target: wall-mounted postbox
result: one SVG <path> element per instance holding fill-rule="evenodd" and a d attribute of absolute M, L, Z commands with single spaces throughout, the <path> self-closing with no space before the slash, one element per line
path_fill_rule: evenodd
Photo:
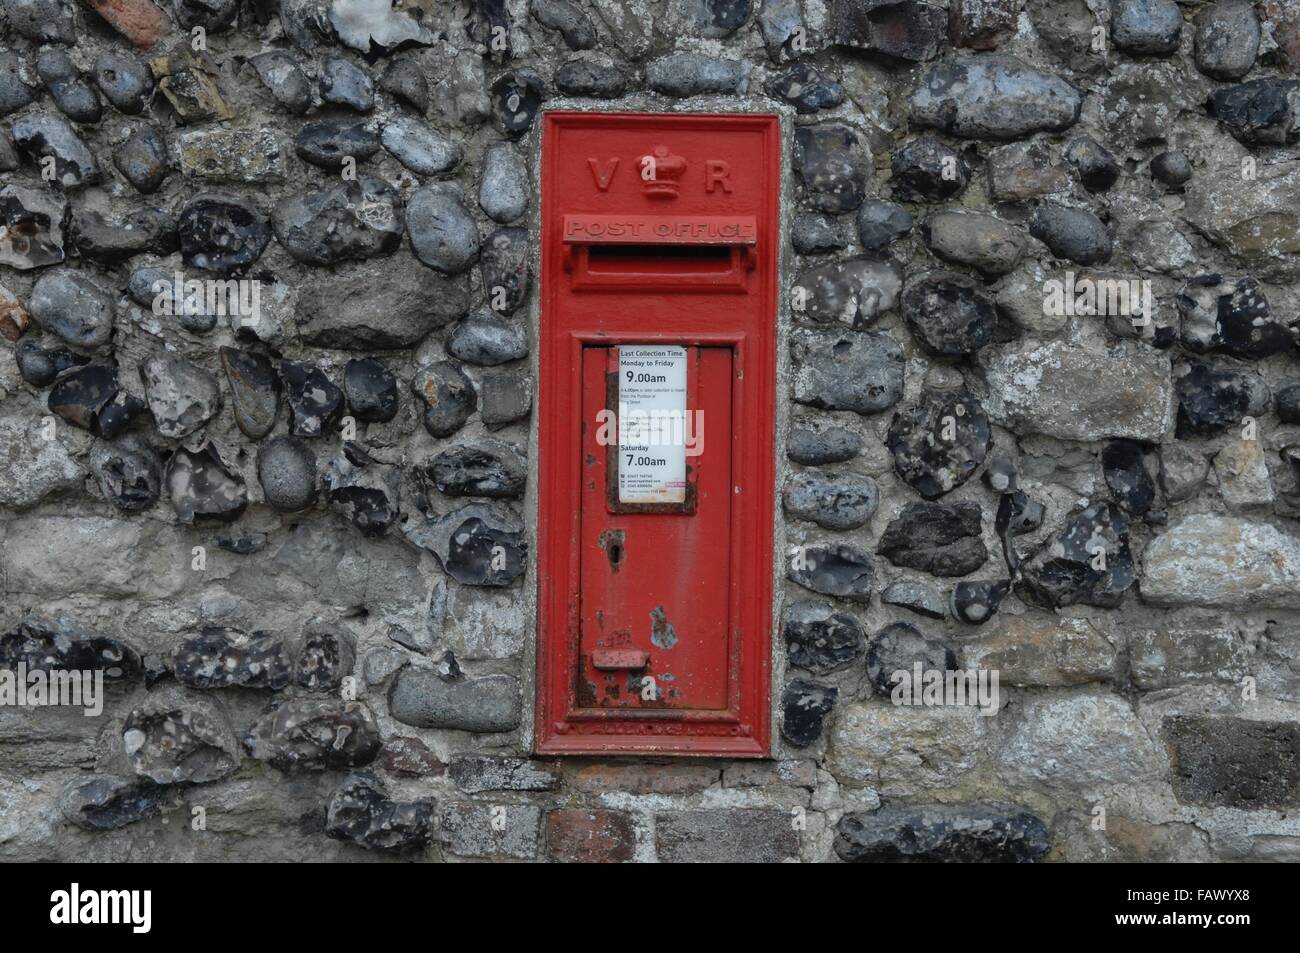
<path fill-rule="evenodd" d="M 545 117 L 542 150 L 542 303 L 539 350 L 539 602 L 537 750 L 549 754 L 632 753 L 757 756 L 768 754 L 774 487 L 775 339 L 780 143 L 777 117 L 757 115 L 551 113 Z"/>

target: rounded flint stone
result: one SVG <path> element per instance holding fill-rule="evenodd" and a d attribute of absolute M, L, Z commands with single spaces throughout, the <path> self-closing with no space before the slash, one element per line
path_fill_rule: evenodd
<path fill-rule="evenodd" d="M 232 394 L 232 403 L 236 424 L 245 435 L 255 440 L 264 437 L 274 428 L 278 414 L 280 399 L 280 380 L 268 357 L 256 352 L 221 346 L 219 354 Z"/>
<path fill-rule="evenodd" d="M 956 654 L 943 640 L 926 636 L 910 623 L 898 622 L 886 626 L 871 638 L 866 649 L 867 672 L 874 689 L 884 695 L 889 695 L 895 686 L 894 673 L 905 670 L 910 678 L 917 662 L 921 663 L 923 671 L 949 671 L 957 669 Z"/>
<path fill-rule="evenodd" d="M 353 672 L 356 658 L 356 636 L 343 625 L 328 625 L 313 621 L 305 629 L 302 643 L 294 668 L 294 681 L 299 687 L 311 691 L 325 691 L 338 688 L 342 683 L 344 678 Z"/>
<path fill-rule="evenodd" d="M 453 275 L 465 271 L 479 255 L 480 238 L 477 226 L 465 205 L 458 186 L 446 184 L 430 184 L 419 189 L 412 195 L 408 204 L 407 223 L 413 250 L 421 262 L 444 274 Z"/>
<path fill-rule="evenodd" d="M 487 308 L 476 311 L 461 321 L 448 339 L 446 347 L 449 354 L 467 363 L 478 366 L 495 366 L 526 357 L 528 353 L 528 344 L 523 332 Z"/>
<path fill-rule="evenodd" d="M 851 410 L 864 415 L 880 412 L 895 404 L 902 397 L 904 360 L 901 348 L 888 332 L 839 332 L 816 329 L 796 328 L 792 334 L 792 354 L 794 361 L 793 398 L 796 402 L 827 410 Z"/>
<path fill-rule="evenodd" d="M 840 543 L 805 546 L 789 560 L 787 574 L 788 578 L 811 591 L 847 599 L 854 602 L 869 603 L 875 580 L 874 563 L 870 554 L 856 545 Z"/>
<path fill-rule="evenodd" d="M 1117 48 L 1135 55 L 1168 55 L 1178 51 L 1183 23 L 1181 9 L 1174 0 L 1117 0 L 1111 7 L 1111 36 Z"/>
<path fill-rule="evenodd" d="M 83 780 L 75 780 L 66 788 L 60 799 L 60 810 L 68 821 L 81 829 L 89 831 L 115 830 L 161 814 L 162 804 L 170 798 L 170 791 L 141 778 L 120 778 L 108 775 L 95 775 Z"/>
<path fill-rule="evenodd" d="M 472 381 L 457 362 L 443 361 L 419 369 L 412 380 L 411 389 L 424 405 L 423 421 L 426 429 L 432 436 L 442 438 L 450 436 L 461 428 L 478 406 L 477 391 Z"/>
<path fill-rule="evenodd" d="M 22 59 L 15 52 L 8 50 L 0 50 L 0 116 L 8 115 L 30 104 L 37 95 L 37 91 L 27 84 L 23 77 L 24 67 Z"/>
<path fill-rule="evenodd" d="M 118 111 L 128 115 L 135 115 L 142 112 L 152 93 L 153 83 L 151 73 L 137 57 L 124 52 L 110 49 L 102 51 L 95 60 L 93 70 L 94 79 L 101 92 Z"/>
<path fill-rule="evenodd" d="M 996 325 L 996 313 L 993 301 L 984 294 L 979 283 L 960 275 L 944 272 L 930 272 L 910 280 L 902 295 L 902 312 L 909 331 L 926 352 L 940 357 L 955 357 L 973 354 L 992 341 Z"/>
<path fill-rule="evenodd" d="M 501 732 L 513 730 L 519 725 L 521 706 L 518 682 L 514 677 L 506 675 L 489 675 L 481 677 L 447 680 L 432 670 L 407 667 L 398 672 L 389 689 L 388 706 L 391 717 L 402 723 L 416 727 L 456 729 L 477 732 Z"/>
<path fill-rule="evenodd" d="M 819 210 L 834 214 L 856 210 L 864 200 L 867 180 L 872 175 L 872 159 L 855 130 L 838 122 L 796 128 L 795 135 L 794 167 L 805 187 L 810 203 Z"/>
<path fill-rule="evenodd" d="M 344 392 L 349 411 L 355 419 L 365 422 L 388 422 L 396 416 L 399 402 L 398 385 L 396 378 L 383 364 L 372 358 L 350 360 L 344 370 Z"/>
<path fill-rule="evenodd" d="M 944 61 L 932 67 L 909 101 L 911 119 L 915 124 L 938 128 L 962 138 L 1001 140 L 1017 139 L 1039 131 L 1061 132 L 1078 122 L 1084 98 L 1079 90 L 1062 78 L 1029 66 L 1016 58 L 1000 54 L 989 54 Z"/>
<path fill-rule="evenodd" d="M 527 547 L 522 524 L 503 507 L 491 504 L 473 503 L 417 526 L 407 524 L 406 538 L 436 555 L 444 571 L 458 582 L 466 585 L 492 587 L 509 586 L 523 575 L 526 565 Z"/>
<path fill-rule="evenodd" d="M 459 164 L 463 157 L 463 150 L 457 143 L 439 134 L 421 120 L 407 116 L 400 116 L 386 123 L 383 128 L 381 139 L 384 148 L 408 169 L 419 175 L 441 175 L 449 172 Z"/>
<path fill-rule="evenodd" d="M 249 62 L 254 68 L 259 78 L 279 104 L 294 115 L 302 115 L 310 108 L 312 101 L 311 84 L 292 55 L 283 50 L 271 50 L 250 58 Z"/>
<path fill-rule="evenodd" d="M 53 158 L 56 181 L 66 189 L 78 189 L 102 181 L 102 173 L 94 154 L 66 120 L 59 116 L 27 114 L 13 120 L 11 133 L 15 143 L 27 153 L 39 165 L 42 159 Z"/>
<path fill-rule="evenodd" d="M 818 323 L 838 322 L 854 329 L 863 329 L 874 323 L 880 315 L 894 308 L 903 285 L 903 270 L 896 262 L 864 259 L 849 259 L 815 267 L 800 274 L 794 287 L 804 292 L 795 313 L 797 318 Z"/>
<path fill-rule="evenodd" d="M 276 238 L 296 260 L 311 265 L 327 265 L 352 260 L 362 260 L 391 253 L 400 245 L 402 232 L 406 223 L 401 197 L 390 184 L 371 175 L 328 188 L 316 189 L 283 198 L 272 212 L 272 224 Z"/>
<path fill-rule="evenodd" d="M 411 57 L 401 57 L 391 61 L 382 73 L 378 83 L 379 88 L 413 108 L 421 115 L 427 112 L 430 94 L 427 80 L 416 61 Z"/>
<path fill-rule="evenodd" d="M 520 217 L 527 209 L 530 193 L 528 170 L 523 160 L 510 143 L 496 143 L 489 147 L 484 158 L 483 170 L 479 193 L 479 203 L 484 212 L 496 222 L 506 224 Z"/>
<path fill-rule="evenodd" d="M 271 234 L 264 215 L 247 200 L 225 193 L 213 192 L 196 195 L 187 202 L 181 212 L 178 224 L 183 261 L 187 265 L 223 274 L 229 274 L 246 269 L 260 258 L 270 240 Z"/>
<path fill-rule="evenodd" d="M 369 112 L 374 106 L 375 91 L 373 82 L 364 70 L 343 57 L 331 54 L 322 60 L 319 84 L 322 101 L 344 106 L 360 112 Z"/>
<path fill-rule="evenodd" d="M 504 227 L 493 232 L 482 245 L 480 264 L 482 281 L 491 309 L 501 315 L 512 315 L 525 301 L 531 283 L 529 261 L 530 247 L 528 230 L 521 227 Z"/>
<path fill-rule="evenodd" d="M 322 168 L 335 169 L 341 168 L 348 157 L 359 163 L 372 157 L 380 147 L 380 137 L 363 122 L 332 119 L 304 124 L 295 140 L 295 153 L 305 161 Z"/>
<path fill-rule="evenodd" d="M 796 427 L 791 431 L 787 444 L 787 456 L 795 463 L 812 466 L 844 462 L 857 456 L 865 443 L 860 435 L 841 427 L 830 427 L 823 430 Z"/>
<path fill-rule="evenodd" d="M 746 91 L 753 64 L 746 60 L 715 57 L 696 52 L 681 52 L 658 58 L 647 65 L 645 73 L 647 86 L 658 93 L 680 98 L 701 95 L 738 93 Z"/>
<path fill-rule="evenodd" d="M 86 82 L 66 52 L 56 48 L 47 48 L 38 55 L 36 63 L 37 73 L 61 111 L 75 122 L 88 124 L 99 122 L 102 116 L 102 106 L 95 88 Z"/>
<path fill-rule="evenodd" d="M 1247 74 L 1254 65 L 1261 45 L 1262 29 L 1251 0 L 1219 0 L 1200 9 L 1195 20 L 1195 60 L 1200 71 L 1213 78 L 1228 81 L 1238 80 Z"/>
<path fill-rule="evenodd" d="M 814 471 L 803 471 L 792 476 L 785 488 L 783 498 L 784 509 L 788 516 L 813 522 L 827 529 L 844 531 L 861 527 L 868 522 L 878 506 L 880 494 L 876 482 L 868 476 L 846 475 L 829 477 Z"/>
<path fill-rule="evenodd" d="M 554 80 L 557 88 L 566 95 L 605 99 L 619 98 L 626 92 L 628 80 L 626 74 L 615 65 L 582 58 L 575 58 L 567 61 L 556 70 Z"/>
<path fill-rule="evenodd" d="M 314 454 L 304 441 L 291 435 L 281 435 L 268 440 L 259 447 L 257 458 L 258 478 L 267 501 L 272 507 L 281 512 L 297 512 L 310 506 L 316 499 L 316 462 Z"/>
<path fill-rule="evenodd" d="M 56 377 L 65 371 L 88 364 L 92 358 L 61 348 L 54 348 L 42 346 L 30 335 L 20 340 L 15 350 L 15 359 L 21 376 L 24 381 L 36 387 L 44 387 L 53 383 Z"/>
<path fill-rule="evenodd" d="M 1113 244 L 1109 232 L 1097 216 L 1085 209 L 1072 208 L 1045 201 L 1036 209 L 1030 223 L 1030 234 L 1045 244 L 1055 256 L 1084 265 L 1093 265 L 1109 261 L 1113 252 Z"/>
<path fill-rule="evenodd" d="M 151 125 L 144 125 L 135 129 L 115 152 L 113 158 L 115 167 L 141 194 L 152 194 L 160 188 L 168 173 L 168 160 L 165 140 L 157 128 Z"/>
<path fill-rule="evenodd" d="M 40 328 L 55 335 L 74 347 L 93 350 L 108 344 L 112 334 L 116 296 L 97 278 L 89 274 L 69 269 L 58 269 L 43 274 L 34 286 L 28 301 L 28 310 L 31 317 Z"/>
<path fill-rule="evenodd" d="M 519 139 L 531 128 L 545 95 L 545 87 L 540 77 L 531 70 L 521 69 L 506 73 L 493 82 L 490 89 L 494 115 L 502 131 L 511 139 Z"/>
<path fill-rule="evenodd" d="M 912 215 L 900 206 L 889 202 L 872 199 L 864 202 L 857 212 L 856 221 L 860 241 L 865 251 L 875 251 L 885 247 L 906 236 L 914 225 Z"/>
<path fill-rule="evenodd" d="M 978 399 L 966 389 L 954 391 L 928 391 L 915 404 L 895 414 L 885 441 L 894 458 L 894 468 L 899 477 L 927 500 L 932 500 L 964 484 L 982 464 L 992 444 L 992 435 L 988 419 Z"/>
<path fill-rule="evenodd" d="M 964 581 L 957 583 L 951 595 L 949 604 L 953 617 L 966 624 L 974 626 L 982 625 L 995 615 L 1003 598 L 1010 589 L 1011 580 L 997 581 Z"/>

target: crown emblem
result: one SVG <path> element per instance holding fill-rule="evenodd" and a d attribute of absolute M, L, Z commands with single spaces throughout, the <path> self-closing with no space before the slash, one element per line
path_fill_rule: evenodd
<path fill-rule="evenodd" d="M 643 183 L 643 193 L 651 199 L 677 198 L 681 178 L 688 164 L 685 158 L 671 153 L 667 146 L 658 145 L 653 148 L 653 153 L 641 157 L 640 170 Z"/>

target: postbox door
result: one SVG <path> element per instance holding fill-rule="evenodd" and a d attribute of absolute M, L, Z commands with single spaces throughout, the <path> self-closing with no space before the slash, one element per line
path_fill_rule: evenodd
<path fill-rule="evenodd" d="M 718 712 L 728 707 L 732 656 L 730 537 L 732 471 L 730 458 L 732 350 L 724 347 L 674 347 L 633 348 L 632 352 L 679 354 L 685 360 L 656 362 L 666 366 L 662 374 L 636 361 L 620 361 L 620 346 L 583 348 L 583 444 L 580 561 L 580 662 L 574 696 L 580 708 L 708 710 Z M 685 414 L 642 410 L 629 397 L 652 394 L 655 386 L 671 388 L 684 363 Z M 677 467 L 685 485 L 676 487 Z"/>

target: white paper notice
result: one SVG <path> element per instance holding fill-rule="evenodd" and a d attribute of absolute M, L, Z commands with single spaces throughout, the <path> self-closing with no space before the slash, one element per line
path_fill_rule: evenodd
<path fill-rule="evenodd" d="M 620 503 L 683 503 L 686 498 L 686 442 L 685 438 L 687 369 L 686 348 L 678 346 L 623 345 L 619 349 L 619 395 L 618 498 Z"/>

